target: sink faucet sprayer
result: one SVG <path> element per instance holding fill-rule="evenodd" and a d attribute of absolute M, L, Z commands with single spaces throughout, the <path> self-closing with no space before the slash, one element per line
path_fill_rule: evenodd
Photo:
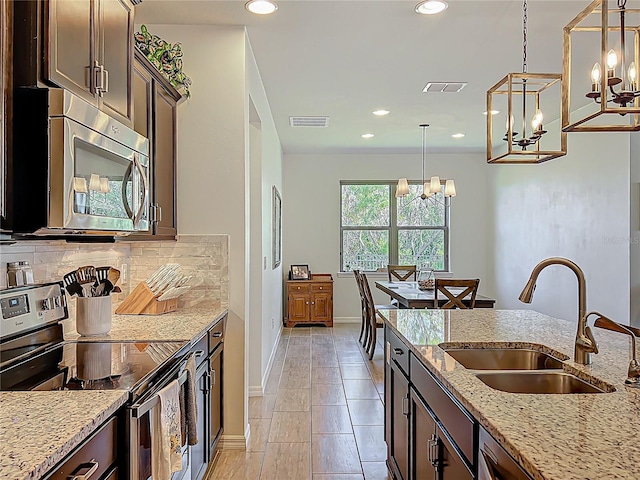
<path fill-rule="evenodd" d="M 627 379 L 625 380 L 625 384 L 631 387 L 640 388 L 640 364 L 637 359 L 636 352 L 636 343 L 635 336 L 639 334 L 637 330 L 618 323 L 606 317 L 598 312 L 591 312 L 586 315 L 599 315 L 594 324 L 597 327 L 613 331 L 628 334 L 631 338 L 632 358 L 628 368 Z"/>
<path fill-rule="evenodd" d="M 541 261 L 535 266 L 527 283 L 519 296 L 519 300 L 525 303 L 531 303 L 536 285 L 537 278 L 542 270 L 551 265 L 564 265 L 574 272 L 578 281 L 578 324 L 575 343 L 574 354 L 574 361 L 581 364 L 588 365 L 592 364 L 592 353 L 598 353 L 598 347 L 590 328 L 587 324 L 586 305 L 586 281 L 583 272 L 577 264 L 565 258 L 557 257 L 552 257 Z"/>

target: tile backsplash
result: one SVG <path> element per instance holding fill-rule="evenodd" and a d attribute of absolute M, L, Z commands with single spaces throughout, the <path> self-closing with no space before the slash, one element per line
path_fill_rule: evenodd
<path fill-rule="evenodd" d="M 182 265 L 183 274 L 195 276 L 191 282 L 192 288 L 180 299 L 179 306 L 188 306 L 205 300 L 219 303 L 223 306 L 228 305 L 228 235 L 179 235 L 177 241 L 152 241 L 133 242 L 119 241 L 113 244 L 67 243 L 63 240 L 35 240 L 21 241 L 11 245 L 0 245 L 0 288 L 7 287 L 6 262 L 27 261 L 32 265 L 35 283 L 61 280 L 64 274 L 84 265 L 104 266 L 109 265 L 128 272 L 127 282 L 121 285 L 123 293 L 114 298 L 114 303 L 119 303 L 127 292 L 146 278 L 161 265 L 167 263 L 177 263 Z"/>

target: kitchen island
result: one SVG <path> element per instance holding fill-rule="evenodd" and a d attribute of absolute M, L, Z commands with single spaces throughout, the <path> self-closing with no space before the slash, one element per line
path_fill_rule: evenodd
<path fill-rule="evenodd" d="M 121 391 L 48 391 L 26 392 L 0 392 L 0 478 L 20 480 L 41 478 L 76 447 L 128 400 L 128 392 Z M 227 309 L 216 303 L 204 302 L 193 307 L 158 316 L 144 315 L 114 315 L 110 333 L 105 336 L 87 338 L 88 341 L 184 341 L 193 344 L 225 316 Z M 73 320 L 65 320 L 65 340 L 82 340 L 73 327 Z"/>
<path fill-rule="evenodd" d="M 400 310 L 383 310 L 386 325 L 408 348 L 411 353 L 445 389 L 517 462 L 532 478 L 548 480 L 599 479 L 639 479 L 640 475 L 640 446 L 637 441 L 640 430 L 640 390 L 624 386 L 630 358 L 629 337 L 597 328 L 593 331 L 600 349 L 591 366 L 578 365 L 572 361 L 576 326 L 575 322 L 557 319 L 532 311 L 476 310 Z M 603 389 L 607 393 L 587 394 L 517 394 L 494 390 L 479 380 L 473 372 L 460 364 L 440 347 L 449 348 L 482 347 L 531 348 L 544 351 L 564 360 L 563 369 Z M 385 349 L 389 358 L 389 344 Z"/>

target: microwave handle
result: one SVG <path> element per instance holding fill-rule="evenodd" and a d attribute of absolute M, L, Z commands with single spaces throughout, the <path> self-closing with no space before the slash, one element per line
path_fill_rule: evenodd
<path fill-rule="evenodd" d="M 133 163 L 138 170 L 142 181 L 142 189 L 143 187 L 142 198 L 138 210 L 133 219 L 134 228 L 137 228 L 140 221 L 142 217 L 147 199 L 148 191 L 148 181 L 143 167 L 138 158 L 138 153 L 134 153 Z"/>
<path fill-rule="evenodd" d="M 128 217 L 133 220 L 134 216 L 133 212 L 127 198 L 127 191 L 126 187 L 131 177 L 132 173 L 133 163 L 130 163 L 123 177 L 122 184 L 121 192 L 122 198 L 122 202 Z"/>

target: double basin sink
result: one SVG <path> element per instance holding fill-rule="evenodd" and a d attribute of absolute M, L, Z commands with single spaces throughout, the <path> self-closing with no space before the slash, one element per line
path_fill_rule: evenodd
<path fill-rule="evenodd" d="M 475 371 L 476 377 L 493 389 L 511 393 L 534 394 L 570 394 L 605 393 L 605 391 L 563 370 L 563 362 L 556 358 L 543 352 L 531 349 L 511 348 L 451 348 L 441 347 L 458 362 L 466 368 Z"/>

